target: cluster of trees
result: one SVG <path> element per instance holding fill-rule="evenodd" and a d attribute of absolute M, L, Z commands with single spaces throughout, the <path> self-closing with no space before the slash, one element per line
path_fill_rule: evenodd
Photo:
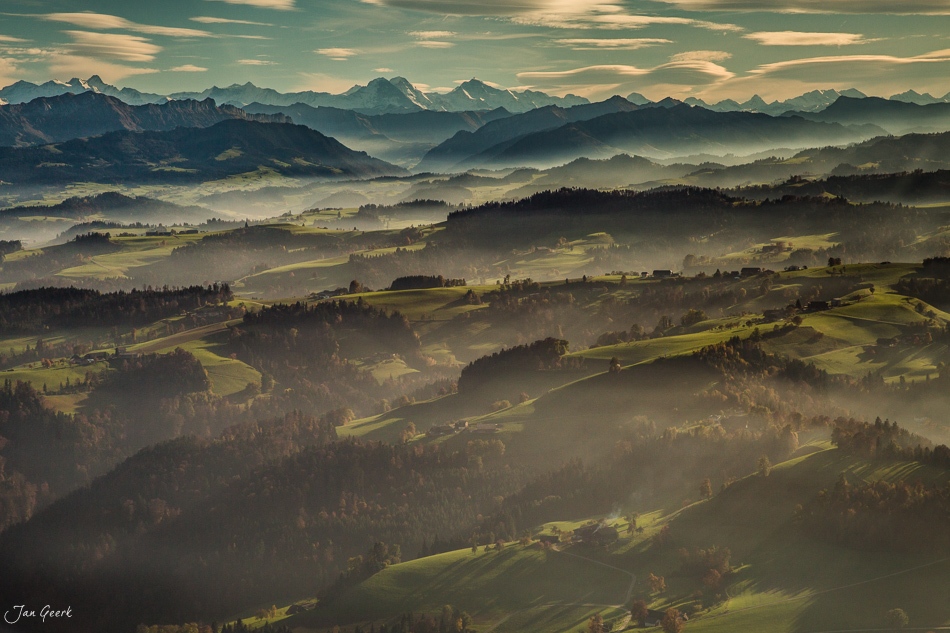
<path fill-rule="evenodd" d="M 0 535 L 0 563 L 6 572 L 0 580 L 0 593 L 67 603 L 78 605 L 72 624 L 100 630 L 150 621 L 195 621 L 208 613 L 236 611 L 248 603 L 275 600 L 287 593 L 318 592 L 344 572 L 365 574 L 398 557 L 398 550 L 374 545 L 379 532 L 414 552 L 425 535 L 470 532 L 475 513 L 487 514 L 500 498 L 517 491 L 527 475 L 520 469 L 472 469 L 468 446 L 453 451 L 439 446 L 418 447 L 336 440 L 332 422 L 299 415 L 292 418 L 232 429 L 216 440 L 187 437 L 149 447 L 90 485 L 39 511 L 27 525 L 14 525 Z M 375 554 L 357 559 L 370 548 Z"/>
<path fill-rule="evenodd" d="M 299 409 L 317 413 L 342 407 L 370 413 L 374 405 L 384 399 L 393 400 L 402 394 L 396 384 L 379 384 L 370 373 L 349 362 L 350 358 L 392 357 L 396 353 L 411 364 L 425 370 L 426 365 L 420 354 L 420 342 L 406 317 L 396 312 L 389 313 L 371 306 L 361 298 L 355 302 L 337 301 L 309 305 L 301 303 L 273 305 L 256 312 L 246 314 L 241 325 L 230 330 L 228 346 L 236 356 L 270 378 L 268 382 L 277 381 L 283 389 L 272 393 L 272 405 L 286 410 Z"/>
<path fill-rule="evenodd" d="M 475 392 L 497 383 L 509 383 L 516 376 L 522 379 L 526 373 L 558 370 L 567 368 L 561 358 L 567 353 L 569 346 L 568 341 L 552 338 L 547 338 L 530 344 L 515 346 L 475 360 L 462 370 L 458 382 L 458 392 L 463 394 Z"/>
<path fill-rule="evenodd" d="M 878 481 L 853 485 L 842 475 L 833 489 L 821 491 L 815 500 L 805 506 L 798 506 L 795 511 L 795 521 L 805 531 L 815 536 L 848 547 L 878 551 L 925 552 L 936 555 L 950 553 L 950 484 L 940 487 L 927 487 L 920 483 Z"/>
<path fill-rule="evenodd" d="M 206 305 L 214 305 L 233 300 L 233 293 L 227 284 L 213 284 L 208 286 L 146 288 L 138 290 L 103 293 L 97 290 L 68 287 L 44 287 L 14 292 L 0 295 L 0 333 L 31 333 L 54 327 L 111 327 L 116 329 L 138 327 Z"/>
<path fill-rule="evenodd" d="M 9 254 L 22 250 L 22 242 L 19 240 L 0 240 L 0 262 L 2 262 L 4 257 Z"/>
<path fill-rule="evenodd" d="M 932 464 L 944 468 L 950 469 L 950 449 L 945 445 L 934 446 L 932 442 L 899 426 L 896 422 L 892 423 L 888 420 L 882 421 L 879 416 L 874 423 L 842 418 L 837 419 L 832 430 L 832 442 L 840 449 L 848 453 L 868 457 L 914 461 Z"/>
<path fill-rule="evenodd" d="M 388 289 L 392 291 L 437 288 L 466 286 L 466 279 L 447 279 L 441 275 L 412 275 L 394 279 Z"/>

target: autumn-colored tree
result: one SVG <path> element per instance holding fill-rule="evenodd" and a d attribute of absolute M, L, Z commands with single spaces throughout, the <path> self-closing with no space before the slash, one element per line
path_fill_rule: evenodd
<path fill-rule="evenodd" d="M 652 592 L 656 593 L 664 591 L 666 589 L 665 578 L 662 576 L 657 576 L 652 573 L 650 573 L 648 577 L 648 583 L 650 587 Z"/>
<path fill-rule="evenodd" d="M 680 611 L 674 608 L 667 609 L 661 622 L 661 627 L 665 633 L 680 633 L 684 627 L 684 622 Z"/>
<path fill-rule="evenodd" d="M 649 610 L 645 601 L 641 600 L 636 600 L 630 605 L 631 619 L 636 621 L 641 627 L 645 626 L 646 620 L 649 614 Z"/>
<path fill-rule="evenodd" d="M 605 633 L 605 629 L 603 619 L 600 614 L 595 614 L 589 619 L 588 626 L 588 633 Z"/>

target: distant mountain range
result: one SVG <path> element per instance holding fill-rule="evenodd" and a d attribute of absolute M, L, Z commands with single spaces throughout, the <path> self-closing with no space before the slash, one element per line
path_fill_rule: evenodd
<path fill-rule="evenodd" d="M 268 123 L 231 119 L 206 128 L 179 128 L 169 131 L 130 132 L 126 130 L 50 145 L 0 149 L 0 170 L 6 183 L 60 183 L 82 181 L 106 183 L 131 182 L 198 182 L 267 169 L 288 176 L 334 179 L 405 175 L 405 170 L 360 152 L 351 150 L 335 140 L 308 128 L 287 123 Z"/>
<path fill-rule="evenodd" d="M 104 82 L 95 75 L 86 80 L 74 78 L 67 82 L 51 81 L 40 84 L 20 81 L 0 89 L 0 100 L 10 104 L 25 103 L 39 97 L 51 97 L 68 93 L 95 92 L 119 98 L 131 105 L 138 105 L 188 99 L 199 100 L 214 99 L 216 103 L 242 106 L 254 103 L 269 105 L 288 106 L 300 103 L 314 107 L 332 107 L 351 110 L 367 114 L 402 113 L 429 110 L 454 112 L 505 109 L 511 112 L 522 112 L 548 105 L 570 106 L 588 103 L 587 99 L 571 95 L 556 97 L 532 90 L 516 91 L 496 88 L 474 78 L 461 84 L 447 93 L 422 92 L 403 77 L 373 79 L 365 86 L 358 85 L 341 94 L 309 91 L 282 93 L 272 89 L 260 88 L 249 82 L 242 85 L 236 84 L 221 88 L 216 86 L 199 92 L 181 92 L 168 95 L 145 93 L 128 88 L 119 89 Z"/>
<path fill-rule="evenodd" d="M 486 111 L 453 112 L 425 110 L 407 113 L 370 115 L 354 111 L 328 107 L 314 107 L 300 103 L 287 106 L 266 105 L 261 103 L 253 103 L 243 107 L 246 112 L 264 115 L 288 115 L 295 123 L 304 125 L 339 140 L 351 148 L 361 150 L 390 162 L 407 166 L 415 166 L 428 150 L 463 130 L 471 132 L 492 121 L 511 116 L 510 112 L 502 108 Z"/>
<path fill-rule="evenodd" d="M 604 103 L 577 107 L 566 111 L 568 116 L 579 109 L 593 116 L 572 116 L 573 121 L 532 131 L 518 122 L 536 113 L 514 116 L 488 124 L 473 134 L 460 133 L 429 152 L 420 164 L 418 170 L 462 171 L 474 168 L 498 168 L 515 166 L 548 167 L 581 158 L 606 158 L 623 153 L 656 158 L 668 158 L 696 153 L 745 154 L 766 150 L 773 147 L 806 147 L 852 143 L 885 134 L 884 130 L 874 125 L 851 126 L 806 120 L 800 117 L 774 117 L 758 113 L 736 112 L 716 112 L 683 104 L 665 107 L 637 106 L 618 98 Z M 617 108 L 615 112 L 597 115 L 595 109 L 612 103 Z M 492 135 L 492 127 L 500 133 Z"/>
<path fill-rule="evenodd" d="M 815 90 L 794 98 L 781 101 L 767 102 L 757 95 L 742 103 L 729 99 L 711 104 L 696 98 L 688 98 L 683 101 L 689 105 L 695 105 L 718 112 L 745 111 L 779 115 L 792 111 L 797 112 L 814 112 L 821 111 L 837 101 L 841 97 L 856 99 L 870 98 L 854 88 L 840 91 L 832 90 Z M 922 94 L 910 90 L 903 93 L 891 96 L 887 101 L 926 105 L 938 103 L 950 103 L 950 93 L 939 99 L 927 93 Z M 632 102 L 634 97 L 643 97 L 635 93 L 630 96 Z M 884 101 L 881 97 L 870 97 Z"/>
<path fill-rule="evenodd" d="M 59 142 L 121 130 L 137 131 L 152 130 L 170 130 L 180 127 L 208 127 L 226 119 L 253 120 L 263 122 L 292 122 L 288 117 L 279 115 L 249 114 L 242 109 L 227 105 L 217 106 L 210 98 L 203 101 L 186 100 L 134 106 L 128 104 L 118 98 L 95 92 L 86 92 L 78 94 L 67 93 L 53 97 L 40 97 L 23 104 L 13 104 L 0 108 L 0 146 L 22 146 L 45 143 Z"/>
<path fill-rule="evenodd" d="M 823 110 L 816 112 L 799 112 L 791 113 L 814 121 L 835 122 L 845 124 L 874 124 L 893 134 L 903 134 L 911 132 L 941 132 L 950 130 L 950 103 L 938 102 L 924 105 L 896 100 L 888 100 L 875 97 L 855 98 L 842 96 Z"/>
<path fill-rule="evenodd" d="M 555 106 L 549 106 L 493 121 L 472 132 L 462 130 L 426 154 L 417 167 L 416 171 L 451 171 L 467 158 L 494 147 L 501 147 L 528 134 L 545 130 L 551 130 L 572 122 L 592 119 L 606 114 L 638 110 L 640 107 L 621 97 L 613 97 L 605 101 L 566 108 Z"/>

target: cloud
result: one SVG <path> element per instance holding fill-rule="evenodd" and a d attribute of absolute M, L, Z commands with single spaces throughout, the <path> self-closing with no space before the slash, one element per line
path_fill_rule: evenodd
<path fill-rule="evenodd" d="M 581 28 L 624 29 L 639 28 L 659 24 L 676 24 L 716 30 L 738 31 L 742 29 L 734 25 L 724 24 L 679 17 L 664 17 L 629 14 L 622 0 L 394 0 L 360 0 L 367 4 L 427 12 L 444 15 L 473 15 L 502 17 L 518 23 L 559 28 Z"/>
<path fill-rule="evenodd" d="M 390 68 L 383 67 L 381 68 L 377 68 L 373 69 L 373 72 L 380 73 L 388 73 L 395 72 L 394 70 Z"/>
<path fill-rule="evenodd" d="M 0 35 L 0 42 L 19 43 L 29 41 L 27 40 L 15 37 L 3 35 Z"/>
<path fill-rule="evenodd" d="M 646 38 L 626 39 L 561 39 L 555 40 L 556 43 L 570 47 L 574 50 L 584 51 L 601 50 L 636 50 L 647 47 L 673 43 L 671 40 L 665 39 Z"/>
<path fill-rule="evenodd" d="M 759 32 L 743 35 L 744 38 L 754 40 L 763 45 L 772 46 L 842 46 L 868 43 L 876 40 L 866 40 L 861 34 L 782 31 L 778 32 Z"/>
<path fill-rule="evenodd" d="M 207 24 L 234 24 L 260 26 L 274 26 L 273 24 L 260 22 L 222 18 L 206 16 L 199 16 L 197 17 L 188 18 L 192 21 Z"/>
<path fill-rule="evenodd" d="M 450 42 L 429 40 L 422 41 L 418 41 L 416 45 L 420 47 L 432 49 L 444 49 L 453 47 L 454 43 Z"/>
<path fill-rule="evenodd" d="M 15 81 L 15 75 L 18 73 L 19 69 L 17 65 L 17 60 L 1 57 L 0 58 L 0 82 L 4 85 L 8 85 Z"/>
<path fill-rule="evenodd" d="M 314 51 L 317 53 L 328 57 L 336 61 L 344 61 L 351 57 L 358 55 L 359 51 L 355 49 L 341 48 L 325 48 Z"/>
<path fill-rule="evenodd" d="M 292 10 L 296 9 L 295 0 L 207 0 L 210 1 L 219 1 L 231 4 L 251 6 L 259 8 L 263 8 L 279 10 Z"/>
<path fill-rule="evenodd" d="M 767 99 L 784 99 L 814 90 L 855 88 L 867 94 L 886 96 L 912 88 L 920 92 L 932 92 L 939 95 L 946 93 L 946 77 L 950 72 L 950 50 L 939 50 L 922 55 L 905 57 L 885 55 L 845 55 L 812 57 L 762 64 L 746 74 L 718 84 L 701 88 L 692 93 L 708 101 L 713 101 L 725 98 L 747 99 L 754 92 Z"/>
<path fill-rule="evenodd" d="M 728 60 L 734 56 L 730 53 L 723 51 L 697 50 L 699 51 L 690 51 L 678 53 L 674 55 L 670 58 L 672 62 L 693 61 L 703 61 L 718 62 Z"/>
<path fill-rule="evenodd" d="M 456 32 L 450 31 L 440 31 L 434 30 L 432 31 L 413 31 L 409 32 L 409 35 L 421 40 L 437 40 L 451 38 L 457 36 Z"/>
<path fill-rule="evenodd" d="M 684 10 L 695 11 L 761 11 L 777 13 L 827 13 L 872 14 L 935 15 L 950 15 L 950 8 L 946 0 L 910 0 L 896 2 L 892 0 L 657 0 Z"/>
<path fill-rule="evenodd" d="M 255 59 L 240 59 L 236 60 L 238 64 L 252 66 L 267 66 L 276 65 L 276 63 L 272 61 L 267 60 Z"/>
<path fill-rule="evenodd" d="M 147 38 L 124 34 L 97 33 L 82 31 L 64 31 L 72 37 L 73 41 L 68 47 L 74 54 L 102 59 L 112 59 L 130 62 L 148 62 L 154 60 L 157 53 L 161 52 L 162 48 L 150 42 Z"/>
<path fill-rule="evenodd" d="M 74 77 L 80 76 L 87 77 L 97 73 L 106 83 L 115 83 L 127 77 L 131 76 L 158 73 L 158 69 L 137 67 L 131 67 L 119 64 L 110 63 L 97 58 L 84 57 L 79 55 L 63 53 L 54 53 L 51 58 L 49 70 L 53 76 Z"/>
<path fill-rule="evenodd" d="M 735 75 L 723 67 L 706 60 L 673 61 L 651 68 L 642 68 L 626 65 L 599 65 L 560 71 L 533 71 L 518 73 L 518 78 L 531 83 L 534 87 L 552 91 L 556 94 L 564 94 L 570 92 L 587 96 L 624 93 L 660 86 L 690 87 L 714 84 L 732 79 Z"/>
<path fill-rule="evenodd" d="M 197 66 L 189 64 L 180 66 L 169 69 L 170 72 L 204 72 L 208 71 L 208 68 Z"/>
<path fill-rule="evenodd" d="M 885 55 L 852 55 L 815 57 L 764 64 L 751 71 L 750 75 L 758 77 L 801 79 L 808 79 L 814 81 L 833 80 L 839 83 L 844 79 L 851 82 L 860 79 L 877 78 L 898 73 L 902 75 L 927 67 L 934 72 L 943 72 L 935 66 L 945 67 L 943 71 L 950 70 L 950 50 L 941 50 L 922 55 L 910 57 L 900 57 Z M 914 81 L 907 75 L 907 82 Z"/>
<path fill-rule="evenodd" d="M 177 37 L 213 37 L 212 33 L 202 30 L 185 28 L 167 27 L 138 24 L 117 16 L 88 12 L 78 13 L 54 13 L 38 16 L 45 20 L 66 23 L 85 28 L 107 30 L 122 29 L 147 34 Z"/>

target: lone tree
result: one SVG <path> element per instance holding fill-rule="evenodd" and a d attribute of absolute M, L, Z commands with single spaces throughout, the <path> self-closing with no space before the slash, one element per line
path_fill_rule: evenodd
<path fill-rule="evenodd" d="M 700 486 L 699 492 L 701 498 L 708 498 L 712 496 L 712 488 L 710 479 L 707 476 L 702 482 Z"/>
<path fill-rule="evenodd" d="M 589 619 L 588 628 L 588 633 L 605 633 L 605 629 L 603 619 L 600 614 L 596 614 Z"/>
<path fill-rule="evenodd" d="M 662 576 L 657 576 L 652 573 L 650 573 L 648 577 L 648 584 L 650 585 L 651 591 L 656 593 L 664 591 L 666 589 L 665 578 Z"/>
<path fill-rule="evenodd" d="M 759 476 L 763 477 L 767 477 L 771 474 L 772 465 L 768 457 L 763 455 L 758 462 L 758 472 Z"/>
<path fill-rule="evenodd" d="M 888 628 L 900 630 L 904 629 L 909 623 L 909 618 L 902 608 L 896 608 L 888 611 L 885 615 L 885 623 Z"/>
<path fill-rule="evenodd" d="M 681 633 L 684 627 L 684 622 L 682 618 L 682 613 L 678 610 L 674 608 L 667 609 L 661 622 L 661 627 L 665 633 Z"/>
<path fill-rule="evenodd" d="M 649 615 L 649 611 L 646 603 L 642 600 L 636 600 L 631 605 L 630 609 L 631 615 L 631 619 L 637 621 L 638 625 L 642 627 L 646 625 L 646 619 Z"/>

